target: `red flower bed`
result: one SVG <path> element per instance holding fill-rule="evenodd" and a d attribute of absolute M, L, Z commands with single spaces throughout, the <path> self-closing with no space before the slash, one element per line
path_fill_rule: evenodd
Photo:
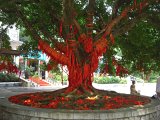
<path fill-rule="evenodd" d="M 78 98 L 66 96 L 61 96 L 52 92 L 38 92 L 40 93 L 35 93 L 23 94 L 9 97 L 9 101 L 16 104 L 28 106 L 38 108 L 42 108 L 59 109 L 63 109 L 82 110 L 105 110 L 116 109 L 124 107 L 129 107 L 137 105 L 139 106 L 144 105 L 151 102 L 150 98 L 146 97 L 139 96 L 133 95 L 116 94 L 110 95 L 104 95 L 98 96 L 100 95 L 89 97 L 80 97 Z"/>

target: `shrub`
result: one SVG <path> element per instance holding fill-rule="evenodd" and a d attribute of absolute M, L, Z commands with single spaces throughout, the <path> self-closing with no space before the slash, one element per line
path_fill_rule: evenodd
<path fill-rule="evenodd" d="M 4 73 L 0 73 L 0 82 L 19 82 L 19 79 L 15 74 L 11 73 L 10 74 Z"/>
<path fill-rule="evenodd" d="M 56 73 L 52 73 L 51 72 L 52 76 L 50 79 L 57 82 L 62 82 L 62 74 L 60 73 L 58 73 L 54 72 Z M 67 75 L 63 75 L 63 81 L 67 81 L 68 80 L 68 76 Z"/>
<path fill-rule="evenodd" d="M 116 83 L 125 84 L 128 82 L 124 79 L 118 78 L 119 77 L 109 76 L 98 76 L 100 77 L 95 77 L 94 80 L 95 83 L 102 84 L 111 84 Z"/>

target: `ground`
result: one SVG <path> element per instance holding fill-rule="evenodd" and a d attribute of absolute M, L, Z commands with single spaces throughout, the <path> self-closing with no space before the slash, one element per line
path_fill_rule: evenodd
<path fill-rule="evenodd" d="M 44 91 L 50 91 L 55 90 L 66 87 L 67 86 L 63 85 L 65 86 L 59 85 L 55 86 L 43 87 L 0 87 L 0 92 L 1 90 L 0 96 L 3 97 L 9 96 L 12 95 L 31 92 Z M 98 89 L 109 90 L 113 90 L 120 93 L 124 93 L 129 94 L 130 92 L 130 83 L 126 84 L 97 84 L 93 83 L 93 86 Z M 141 91 L 141 95 L 147 96 L 151 96 L 155 94 L 156 88 L 156 83 L 140 83 L 136 84 L 136 89 Z"/>

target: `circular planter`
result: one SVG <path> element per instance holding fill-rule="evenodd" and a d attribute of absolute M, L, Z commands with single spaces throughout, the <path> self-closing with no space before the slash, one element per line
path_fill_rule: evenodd
<path fill-rule="evenodd" d="M 45 109 L 28 107 L 20 105 L 14 104 L 8 101 L 8 98 L 0 98 L 0 120 L 160 120 L 160 101 L 158 100 L 152 100 L 151 103 L 148 104 L 143 106 L 137 106 L 126 108 L 117 109 L 111 110 L 70 110 L 50 109 Z"/>

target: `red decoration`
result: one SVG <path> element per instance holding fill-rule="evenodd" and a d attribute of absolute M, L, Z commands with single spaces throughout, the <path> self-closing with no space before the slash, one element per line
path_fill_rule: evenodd
<path fill-rule="evenodd" d="M 101 38 L 95 42 L 94 43 L 94 47 L 95 49 L 94 50 L 97 54 L 97 56 L 101 56 L 102 54 L 106 52 L 106 48 L 108 47 L 108 44 L 106 39 L 102 37 L 103 38 Z"/>
<path fill-rule="evenodd" d="M 91 37 L 87 37 L 84 33 L 80 35 L 78 39 L 78 40 L 84 47 L 85 52 L 90 53 L 93 49 L 93 41 Z"/>
<path fill-rule="evenodd" d="M 69 97 L 57 96 L 57 94 L 54 98 L 54 93 L 52 94 L 45 94 L 45 92 L 41 93 L 35 93 L 23 94 L 9 97 L 9 101 L 16 104 L 28 106 L 36 108 L 42 108 L 59 109 L 63 109 L 82 110 L 95 110 L 95 108 L 98 110 L 106 110 L 122 108 L 126 107 L 130 107 L 135 105 L 139 106 L 147 104 L 151 102 L 150 98 L 146 97 L 130 95 L 126 96 L 116 95 L 117 94 L 111 95 L 103 95 L 103 97 L 99 99 L 99 98 L 95 97 L 97 96 L 93 97 L 73 99 Z M 47 102 L 42 102 L 45 101 Z M 43 97 L 44 96 L 46 97 Z"/>
<path fill-rule="evenodd" d="M 84 42 L 84 50 L 88 53 L 90 53 L 91 52 L 93 47 L 92 38 L 87 38 Z"/>
<path fill-rule="evenodd" d="M 122 66 L 118 64 L 116 68 L 116 75 L 119 76 L 123 77 L 124 75 L 128 74 L 128 70 Z"/>
<path fill-rule="evenodd" d="M 115 67 L 116 71 L 116 76 L 118 76 L 122 77 L 127 74 L 128 74 L 128 70 L 118 63 L 118 62 L 113 56 L 112 61 L 112 65 Z M 107 74 L 105 73 L 109 73 L 109 67 L 107 62 L 106 60 L 106 65 L 105 66 L 101 72 L 102 73 Z"/>
<path fill-rule="evenodd" d="M 84 33 L 80 35 L 78 39 L 79 42 L 83 44 L 84 42 L 87 38 L 86 33 L 85 35 Z"/>
<path fill-rule="evenodd" d="M 115 41 L 113 34 L 110 34 L 110 39 L 112 43 L 113 45 Z"/>
<path fill-rule="evenodd" d="M 61 22 L 60 20 L 60 28 L 59 35 L 62 36 L 63 24 L 62 20 Z"/>
<path fill-rule="evenodd" d="M 105 66 L 101 73 L 104 73 L 105 74 L 109 72 L 109 68 L 108 64 L 105 64 Z"/>
<path fill-rule="evenodd" d="M 83 77 L 85 80 L 88 76 L 88 74 L 89 76 L 91 72 L 91 68 L 89 64 L 85 64 L 84 67 Z"/>
<path fill-rule="evenodd" d="M 138 4 L 140 5 L 140 14 L 142 11 L 142 3 Z"/>
<path fill-rule="evenodd" d="M 109 35 L 109 33 L 110 32 L 106 31 L 103 36 L 103 38 L 106 38 L 107 35 Z"/>
<path fill-rule="evenodd" d="M 137 4 L 137 0 L 134 0 L 134 6 L 135 8 Z"/>
<path fill-rule="evenodd" d="M 121 15 L 122 17 L 126 17 L 127 16 L 127 12 L 128 12 L 126 9 L 122 11 Z"/>
<path fill-rule="evenodd" d="M 7 62 L 2 62 L 0 65 L 0 71 L 6 70 L 7 71 L 10 73 L 16 73 L 16 74 L 19 72 L 18 68 L 9 61 L 5 61 Z"/>
<path fill-rule="evenodd" d="M 64 55 L 53 49 L 45 42 L 41 40 L 39 40 L 39 48 L 44 52 L 58 63 L 60 63 L 64 65 L 70 64 L 69 63 L 69 62 L 68 58 Z"/>

